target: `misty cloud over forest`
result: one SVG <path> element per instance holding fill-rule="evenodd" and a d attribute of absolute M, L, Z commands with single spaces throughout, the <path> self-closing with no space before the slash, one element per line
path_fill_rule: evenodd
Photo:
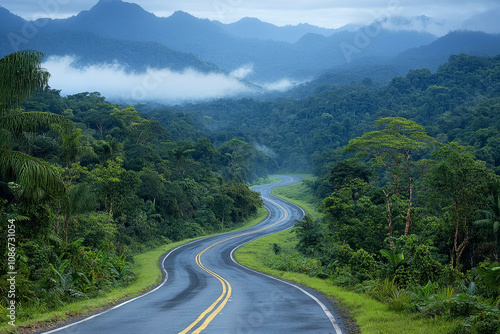
<path fill-rule="evenodd" d="M 173 71 L 167 68 L 161 69 L 148 68 L 145 72 L 140 73 L 127 71 L 124 66 L 115 62 L 111 64 L 101 64 L 82 67 L 75 66 L 75 57 L 67 56 L 63 57 L 51 57 L 44 63 L 44 67 L 51 73 L 50 86 L 56 89 L 62 89 L 61 93 L 66 96 L 83 92 L 99 92 L 111 100 L 130 102 L 156 101 L 166 103 L 177 103 L 189 101 L 198 101 L 216 98 L 231 97 L 243 94 L 251 94 L 260 91 L 257 87 L 241 81 L 252 71 L 252 65 L 245 65 L 228 74 L 222 73 L 203 73 L 189 68 L 182 71 Z M 268 91 L 278 90 L 283 91 L 293 86 L 293 82 L 287 79 L 282 79 L 275 83 L 266 83 L 261 85 Z"/>

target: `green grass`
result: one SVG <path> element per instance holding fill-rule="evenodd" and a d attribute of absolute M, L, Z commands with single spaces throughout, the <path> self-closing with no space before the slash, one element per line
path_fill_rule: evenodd
<path fill-rule="evenodd" d="M 316 210 L 320 203 L 313 194 L 311 189 L 306 185 L 302 182 L 301 182 L 274 189 L 271 193 L 289 201 L 303 208 L 306 212 L 309 215 L 315 220 L 320 218 L 324 215 Z M 304 180 L 311 180 L 315 178 L 311 175 L 305 174 L 307 175 L 298 175 L 304 178 Z"/>
<path fill-rule="evenodd" d="M 235 253 L 235 257 L 238 262 L 248 267 L 288 281 L 294 282 L 308 286 L 338 301 L 343 307 L 347 308 L 350 315 L 357 323 L 362 333 L 373 334 L 377 333 L 398 334 L 403 333 L 414 334 L 421 333 L 429 334 L 448 333 L 455 325 L 442 319 L 425 319 L 413 314 L 401 313 L 389 310 L 386 305 L 375 300 L 366 295 L 353 292 L 334 285 L 326 280 L 301 274 L 275 270 L 268 267 L 265 263 L 275 255 L 272 249 L 274 243 L 279 244 L 283 252 L 293 252 L 297 240 L 295 235 L 292 231 L 288 230 L 256 240 L 238 249 Z M 311 193 L 303 183 L 298 183 L 273 190 L 274 194 L 291 201 L 300 206 L 315 219 L 322 215 L 315 210 L 316 205 Z"/>
<path fill-rule="evenodd" d="M 117 288 L 107 293 L 100 297 L 72 303 L 65 306 L 64 309 L 42 314 L 34 314 L 31 319 L 21 321 L 16 318 L 16 328 L 9 325 L 0 326 L 0 333 L 15 333 L 21 330 L 25 331 L 29 329 L 44 329 L 62 324 L 73 319 L 83 317 L 110 307 L 124 300 L 132 298 L 142 294 L 156 286 L 161 282 L 162 275 L 159 266 L 159 261 L 162 255 L 175 248 L 188 242 L 203 238 L 200 237 L 162 246 L 150 251 L 134 256 L 134 268 L 137 278 L 133 283 L 126 287 L 122 288 Z M 235 231 L 241 230 L 252 226 L 260 222 L 269 214 L 265 208 L 260 208 L 255 216 Z"/>
<path fill-rule="evenodd" d="M 372 334 L 377 333 L 398 334 L 402 333 L 415 334 L 420 333 L 424 334 L 447 333 L 454 325 L 446 322 L 442 319 L 424 319 L 412 314 L 400 313 L 389 310 L 387 306 L 365 295 L 346 290 L 340 287 L 335 286 L 326 280 L 308 276 L 304 274 L 280 271 L 269 268 L 266 264 L 266 260 L 275 256 L 271 246 L 276 243 L 281 247 L 283 252 L 289 251 L 293 249 L 297 241 L 292 231 L 288 230 L 256 240 L 238 249 L 235 253 L 235 259 L 240 263 L 248 267 L 288 281 L 294 282 L 308 286 L 340 302 L 342 306 L 348 309 L 350 314 L 356 321 L 362 333 Z"/>

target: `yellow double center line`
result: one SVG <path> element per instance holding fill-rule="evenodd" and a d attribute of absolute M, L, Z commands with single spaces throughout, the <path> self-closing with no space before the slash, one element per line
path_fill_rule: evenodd
<path fill-rule="evenodd" d="M 221 283 L 223 291 L 219 297 L 203 312 L 199 315 L 197 319 L 181 332 L 178 334 L 186 334 L 205 318 L 205 320 L 197 329 L 192 332 L 192 334 L 197 334 L 204 330 L 209 324 L 225 306 L 230 298 L 232 290 L 231 286 L 228 281 L 221 276 L 207 268 L 202 264 L 201 259 L 202 254 L 215 246 L 227 241 L 240 237 L 253 234 L 270 228 L 284 221 L 288 216 L 288 212 L 282 206 L 275 202 L 268 199 L 266 200 L 276 205 L 284 211 L 284 217 L 280 220 L 273 224 L 255 231 L 245 233 L 231 237 L 215 243 L 206 248 L 196 255 L 196 262 L 198 266 L 219 280 Z M 219 305 L 214 311 L 214 309 L 219 303 Z"/>

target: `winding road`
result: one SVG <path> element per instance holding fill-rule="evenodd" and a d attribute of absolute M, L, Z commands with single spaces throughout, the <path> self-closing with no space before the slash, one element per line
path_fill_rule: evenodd
<path fill-rule="evenodd" d="M 161 285 L 149 292 L 133 299 L 126 301 L 100 313 L 45 333 L 133 334 L 142 333 L 154 334 L 159 333 L 202 333 L 227 334 L 253 333 L 272 334 L 277 333 L 296 334 L 343 334 L 342 324 L 326 298 L 315 291 L 256 272 L 240 265 L 233 259 L 233 252 L 242 245 L 263 236 L 287 229 L 294 225 L 296 219 L 301 219 L 304 214 L 302 209 L 271 194 L 271 189 L 301 181 L 296 177 L 282 176 L 282 182 L 257 187 L 253 190 L 260 192 L 269 214 L 265 220 L 249 229 L 206 238 L 189 243 L 174 249 L 164 256 L 160 262 L 163 267 L 165 277 Z"/>

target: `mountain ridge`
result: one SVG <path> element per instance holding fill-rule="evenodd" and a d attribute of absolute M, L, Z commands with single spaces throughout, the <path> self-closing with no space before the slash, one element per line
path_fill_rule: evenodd
<path fill-rule="evenodd" d="M 466 36 L 441 39 L 431 34 L 414 31 L 384 29 L 380 21 L 353 31 L 348 27 L 329 34 L 331 30 L 321 30 L 324 34 L 309 31 L 292 43 L 281 40 L 265 39 L 266 34 L 287 32 L 291 28 L 297 38 L 299 29 L 322 29 L 307 24 L 292 26 L 278 27 L 255 18 L 246 18 L 229 25 L 207 19 L 201 19 L 182 11 L 177 11 L 168 17 L 159 17 L 143 9 L 140 5 L 119 0 L 101 0 L 91 8 L 67 19 L 26 21 L 0 6 L 0 55 L 5 55 L 14 51 L 11 36 L 16 35 L 24 48 L 42 48 L 47 55 L 75 54 L 75 50 L 80 50 L 80 65 L 93 64 L 97 61 L 106 60 L 112 49 L 119 45 L 127 52 L 120 56 L 120 49 L 116 49 L 118 61 L 122 61 L 133 70 L 143 70 L 151 61 L 156 66 L 170 66 L 178 71 L 190 67 L 202 71 L 221 71 L 229 73 L 244 67 L 244 79 L 257 84 L 262 84 L 286 80 L 302 82 L 318 77 L 327 72 L 341 68 L 351 68 L 360 64 L 367 69 L 356 73 L 366 73 L 366 77 L 377 76 L 369 72 L 370 66 L 395 67 L 398 71 L 430 65 L 433 70 L 453 53 L 489 54 L 497 49 L 485 46 L 496 38 L 477 38 L 478 42 Z M 80 37 L 86 41 L 87 49 L 83 50 L 77 43 Z M 26 26 L 36 29 L 31 36 L 26 36 Z M 261 28 L 248 37 L 252 26 Z M 421 22 L 433 22 L 429 17 L 420 17 Z M 244 25 L 240 32 L 228 28 Z M 401 20 L 401 25 L 412 22 Z M 436 62 L 431 59 L 439 55 Z M 399 22 L 397 17 L 392 22 Z M 357 80 L 362 78 L 352 76 Z M 106 46 L 107 39 L 110 45 Z"/>
<path fill-rule="evenodd" d="M 292 44 L 296 42 L 307 33 L 315 33 L 326 37 L 345 29 L 331 29 L 318 27 L 307 23 L 303 23 L 295 25 L 277 26 L 254 17 L 245 17 L 233 23 L 225 24 L 218 21 L 212 21 L 226 31 L 235 36 L 247 38 L 256 38 L 266 40 L 271 40 L 287 42 Z"/>
<path fill-rule="evenodd" d="M 101 0 L 88 11 L 83 11 L 77 15 L 64 20 L 49 20 L 45 26 L 40 28 L 40 32 L 87 31 L 101 38 L 109 38 L 117 40 L 142 41 L 161 43 L 174 50 L 194 55 L 229 72 L 245 66 L 253 69 L 247 75 L 247 79 L 257 82 L 270 82 L 289 77 L 299 80 L 306 80 L 332 67 L 342 65 L 349 61 L 342 52 L 341 43 L 355 43 L 357 32 L 343 31 L 327 37 L 310 32 L 304 35 L 295 43 L 241 37 L 232 35 L 218 24 L 206 19 L 200 19 L 179 10 L 167 18 L 158 17 L 146 11 L 139 5 L 118 0 Z M 401 32 L 384 31 L 358 54 L 353 54 L 352 58 L 386 55 L 395 55 L 402 51 L 401 46 L 410 47 L 419 46 L 434 39 L 431 35 L 408 32 L 408 36 L 401 38 L 397 37 Z M 398 42 L 388 42 L 394 35 Z M 303 24 L 299 29 L 311 27 Z M 273 25 L 263 24 L 269 28 Z"/>

